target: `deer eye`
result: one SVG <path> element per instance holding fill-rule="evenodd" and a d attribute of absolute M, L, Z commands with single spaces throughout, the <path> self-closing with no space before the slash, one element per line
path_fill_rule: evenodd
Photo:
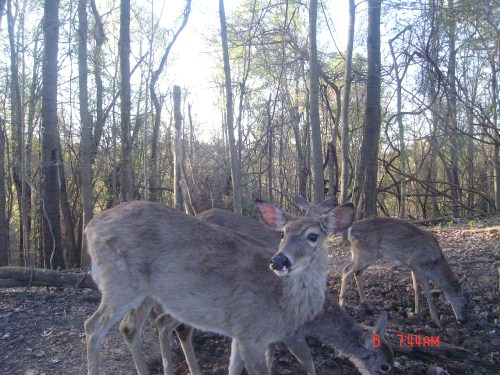
<path fill-rule="evenodd" d="M 308 240 L 312 242 L 316 242 L 318 238 L 318 234 L 314 233 L 310 233 L 307 237 Z"/>
<path fill-rule="evenodd" d="M 383 364 L 380 366 L 380 370 L 383 372 L 390 372 L 388 371 L 392 368 L 389 365 Z"/>
<path fill-rule="evenodd" d="M 281 230 L 280 235 L 280 236 L 282 240 L 285 236 L 284 232 L 282 231 Z"/>

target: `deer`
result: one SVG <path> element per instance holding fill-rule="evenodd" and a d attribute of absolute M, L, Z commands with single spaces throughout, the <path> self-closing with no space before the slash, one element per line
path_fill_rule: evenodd
<path fill-rule="evenodd" d="M 257 200 L 257 206 L 265 222 L 274 229 L 284 232 L 277 253 L 269 260 L 268 251 L 258 251 L 258 246 L 242 241 L 227 231 L 214 228 L 184 213 L 157 203 L 138 201 L 131 201 L 114 207 L 93 218 L 88 224 L 85 231 L 91 263 L 92 275 L 102 294 L 100 305 L 85 324 L 88 375 L 98 375 L 100 344 L 112 325 L 117 322 L 130 310 L 144 305 L 158 303 L 163 311 L 178 321 L 199 329 L 221 334 L 233 338 L 229 374 L 235 374 L 235 364 L 243 362 L 250 375 L 269 374 L 269 348 L 273 343 L 282 341 L 307 322 L 315 318 L 323 309 L 326 288 L 327 252 L 324 241 L 327 237 L 346 229 L 352 224 L 354 212 L 353 204 L 345 204 L 317 218 L 294 217 L 272 204 Z M 268 270 L 269 265 L 278 277 Z"/>
<path fill-rule="evenodd" d="M 285 338 L 283 342 L 306 370 L 308 375 L 316 375 L 314 364 L 309 348 L 305 340 L 306 336 L 314 337 L 326 345 L 330 345 L 339 353 L 349 358 L 362 374 L 387 374 L 392 373 L 393 363 L 393 356 L 391 348 L 383 338 L 387 323 L 387 315 L 383 312 L 373 328 L 364 327 L 358 324 L 343 311 L 333 297 L 327 294 L 324 309 L 316 318 L 305 324 L 291 336 Z M 269 245 L 266 249 L 271 257 L 274 248 L 278 246 L 280 241 L 280 234 L 266 226 L 245 216 L 223 209 L 213 208 L 196 215 L 196 218 L 208 224 L 233 233 L 243 241 L 249 241 L 255 244 L 263 243 Z M 167 314 L 162 314 L 156 319 L 160 340 L 163 363 L 172 366 L 172 360 L 170 354 L 170 332 L 175 330 L 181 344 L 191 375 L 201 375 L 192 344 L 192 338 L 193 328 L 179 322 Z M 128 313 L 120 325 L 120 329 L 133 355 L 139 374 L 149 374 L 146 362 L 142 352 L 134 353 L 140 345 L 140 333 L 149 311 L 142 307 Z M 240 375 L 245 365 L 237 358 L 231 357 L 234 373 Z M 329 211 L 328 202 L 324 201 L 317 213 Z M 164 366 L 165 375 L 174 375 L 173 367 Z M 375 347 L 373 340 L 374 335 L 378 335 L 380 344 Z M 153 315 L 157 316 L 161 309 L 156 305 L 157 309 Z M 268 359 L 270 369 L 272 362 L 272 355 Z"/>
<path fill-rule="evenodd" d="M 421 229 L 412 224 L 399 219 L 382 217 L 371 217 L 354 222 L 348 232 L 352 262 L 343 269 L 339 305 L 344 307 L 348 282 L 353 273 L 361 301 L 366 307 L 366 299 L 362 279 L 363 272 L 371 265 L 381 258 L 404 265 L 411 270 L 415 302 L 415 314 L 420 313 L 419 294 L 418 285 L 420 285 L 428 303 L 431 319 L 438 327 L 442 327 L 441 323 L 434 306 L 428 280 L 433 280 L 441 289 L 446 299 L 451 305 L 458 323 L 465 322 L 465 308 L 468 301 L 464 284 L 460 283 L 449 265 L 436 237 L 433 233 Z"/>

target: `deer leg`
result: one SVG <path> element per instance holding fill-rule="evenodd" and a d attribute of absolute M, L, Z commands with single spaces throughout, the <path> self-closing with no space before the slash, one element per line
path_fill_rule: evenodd
<path fill-rule="evenodd" d="M 230 359 L 228 375 L 241 375 L 242 372 L 245 367 L 245 364 L 238 345 L 238 340 L 234 339 L 232 341 L 231 348 L 231 352 Z"/>
<path fill-rule="evenodd" d="M 343 269 L 341 286 L 341 290 L 339 296 L 339 305 L 343 308 L 345 304 L 345 294 L 347 290 L 347 286 L 349 279 L 354 271 L 354 265 L 355 264 L 351 263 Z"/>
<path fill-rule="evenodd" d="M 252 340 L 244 341 L 238 340 L 238 347 L 244 362 L 247 372 L 251 375 L 270 375 L 270 371 L 267 365 L 266 358 L 266 351 L 268 348 L 268 346 L 263 347 L 262 344 L 256 342 Z"/>
<path fill-rule="evenodd" d="M 439 327 L 442 326 L 435 309 L 433 302 L 431 291 L 429 287 L 428 281 L 425 273 L 415 270 L 413 270 L 414 275 L 416 280 L 420 285 L 425 296 L 427 300 L 432 321 Z"/>
<path fill-rule="evenodd" d="M 274 353 L 276 349 L 276 345 L 274 343 L 269 345 L 266 351 L 266 362 L 269 372 L 271 372 L 272 367 L 274 360 Z"/>
<path fill-rule="evenodd" d="M 419 290 L 419 286 L 418 288 L 419 283 L 417 281 L 415 273 L 412 271 L 411 273 L 412 277 L 412 281 L 414 292 L 415 314 L 417 314 L 421 313 L 421 311 L 419 301 L 419 294 L 420 296 Z"/>
<path fill-rule="evenodd" d="M 174 329 L 181 323 L 168 314 L 164 313 L 156 318 L 156 325 L 158 330 L 162 360 L 165 375 L 175 375 L 172 356 L 171 351 L 171 334 Z"/>
<path fill-rule="evenodd" d="M 149 375 L 150 373 L 145 356 L 141 348 L 143 326 L 151 310 L 152 304 L 151 302 L 144 301 L 138 308 L 130 310 L 124 317 L 120 323 L 119 329 L 122 334 L 131 353 L 139 375 Z"/>
<path fill-rule="evenodd" d="M 201 375 L 202 373 L 197 361 L 192 341 L 193 334 L 194 332 L 194 328 L 184 324 L 180 324 L 175 330 L 178 337 L 180 341 L 191 375 Z"/>
<path fill-rule="evenodd" d="M 136 299 L 134 299 L 132 295 L 128 300 L 133 302 L 123 305 L 118 301 L 114 301 L 105 295 L 102 296 L 101 302 L 98 308 L 90 318 L 86 320 L 84 326 L 86 335 L 88 375 L 98 375 L 99 347 L 103 339 L 113 324 L 119 321 L 127 311 L 138 306 L 141 301 Z M 123 295 L 119 297 L 122 299 Z"/>
<path fill-rule="evenodd" d="M 306 370 L 308 375 L 316 375 L 313 359 L 311 354 L 310 349 L 305 340 L 304 336 L 300 334 L 297 334 L 293 336 L 286 339 L 285 343 L 289 351 L 296 357 L 299 362 Z"/>
<path fill-rule="evenodd" d="M 366 295 L 364 290 L 364 286 L 362 276 L 364 272 L 365 269 L 361 269 L 359 270 L 354 272 L 354 279 L 355 279 L 359 294 L 361 303 L 366 307 L 367 303 L 366 302 Z"/>

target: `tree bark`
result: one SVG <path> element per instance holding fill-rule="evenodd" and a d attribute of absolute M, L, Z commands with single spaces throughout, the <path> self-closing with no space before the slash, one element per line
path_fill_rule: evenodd
<path fill-rule="evenodd" d="M 352 62 L 355 26 L 355 0 L 349 0 L 349 15 L 348 36 L 346 58 L 344 73 L 344 87 L 342 101 L 341 123 L 342 123 L 341 129 L 342 134 L 341 147 L 341 158 L 342 162 L 341 177 L 341 194 L 340 203 L 346 203 L 348 199 L 349 171 L 349 107 L 352 78 Z"/>
<path fill-rule="evenodd" d="M 402 112 L 402 82 L 406 71 L 400 72 L 400 68 L 395 51 L 394 52 L 393 42 L 401 35 L 405 33 L 408 28 L 405 28 L 398 33 L 395 37 L 389 40 L 390 49 L 393 60 L 394 71 L 396 83 L 396 97 L 397 101 L 396 106 L 396 115 L 398 127 L 399 139 L 400 162 L 401 166 L 400 183 L 400 204 L 399 215 L 402 219 L 406 217 L 406 180 L 405 176 L 406 172 L 407 157 L 405 139 L 405 135 Z"/>
<path fill-rule="evenodd" d="M 449 49 L 448 72 L 448 82 L 449 88 L 448 99 L 448 123 L 444 128 L 449 131 L 450 149 L 450 166 L 449 170 L 450 192 L 452 199 L 452 213 L 455 218 L 460 215 L 459 205 L 460 193 L 459 189 L 460 183 L 458 173 L 458 156 L 457 111 L 456 73 L 456 55 L 455 40 L 456 24 L 454 12 L 454 0 L 448 0 L 448 10 L 450 11 L 449 28 Z"/>
<path fill-rule="evenodd" d="M 174 205 L 176 209 L 182 211 L 184 207 L 184 196 L 182 186 L 182 162 L 183 158 L 182 135 L 182 117 L 180 109 L 181 99 L 181 90 L 179 86 L 174 86 L 173 94 L 174 102 L 174 150 Z"/>
<path fill-rule="evenodd" d="M 230 64 L 228 46 L 227 28 L 224 4 L 224 0 L 219 0 L 219 14 L 221 29 L 221 35 L 223 54 L 224 75 L 225 79 L 226 105 L 226 117 L 231 169 L 231 176 L 233 193 L 234 211 L 241 214 L 242 212 L 242 201 L 241 186 L 239 172 L 239 160 L 237 160 L 237 153 L 234 132 L 234 112 L 232 88 Z"/>
<path fill-rule="evenodd" d="M 43 244 L 45 259 L 45 266 L 54 269 L 65 267 L 61 237 L 60 208 L 59 143 L 59 135 L 57 109 L 58 48 L 59 26 L 58 12 L 59 8 L 59 0 L 45 0 L 43 25 L 44 31 L 44 56 L 42 68 L 42 155 L 43 165 L 42 169 L 43 179 Z"/>
<path fill-rule="evenodd" d="M 12 11 L 12 0 L 7 0 L 7 26 L 9 38 L 10 52 L 11 76 L 10 88 L 11 100 L 12 143 L 13 163 L 12 173 L 17 193 L 17 199 L 18 205 L 21 215 L 21 219 L 19 223 L 19 249 L 20 263 L 27 265 L 32 263 L 29 258 L 30 250 L 29 238 L 30 224 L 28 212 L 30 208 L 30 201 L 27 194 L 31 194 L 31 190 L 25 179 L 24 168 L 25 159 L 24 124 L 22 110 L 22 105 L 21 92 L 19 80 L 20 75 L 19 70 L 19 61 L 16 43 L 15 20 Z"/>
<path fill-rule="evenodd" d="M 313 162 L 313 183 L 314 203 L 319 205 L 324 199 L 324 186 L 323 163 L 323 158 L 319 109 L 319 66 L 317 52 L 317 42 L 316 38 L 317 30 L 317 0 L 310 0 L 309 9 L 309 77 L 310 92 L 309 94 L 310 104 L 310 120 L 312 144 Z"/>
<path fill-rule="evenodd" d="M 367 66 L 367 91 L 365 117 L 365 124 L 363 134 L 363 139 L 361 152 L 360 173 L 361 183 L 359 184 L 361 196 L 357 214 L 358 219 L 376 214 L 377 180 L 378 157 L 380 133 L 381 121 L 380 98 L 381 88 L 381 68 L 380 45 L 380 28 L 381 0 L 368 0 L 368 25 L 367 48 L 368 55 Z"/>
<path fill-rule="evenodd" d="M 130 129 L 131 127 L 131 97 L 130 74 L 130 0 L 121 0 L 120 7 L 120 32 L 119 45 L 120 67 L 120 74 L 121 84 L 120 89 L 121 111 L 121 160 L 120 169 L 121 173 L 120 177 L 121 201 L 129 201 L 133 199 L 132 172 L 132 150 Z"/>
<path fill-rule="evenodd" d="M 0 117 L 0 266 L 7 266 L 9 258 L 9 224 L 7 216 L 6 182 L 5 155 L 5 120 Z"/>
<path fill-rule="evenodd" d="M 89 111 L 88 102 L 88 91 L 87 78 L 88 74 L 87 57 L 87 37 L 88 31 L 87 0 L 78 0 L 78 19 L 79 23 L 78 36 L 78 60 L 79 82 L 79 105 L 82 128 L 81 139 L 81 172 L 82 194 L 83 216 L 83 229 L 93 217 L 93 187 L 92 182 L 93 178 L 92 165 L 92 142 L 93 122 Z M 83 236 L 83 241 L 79 259 L 74 259 L 81 265 L 87 267 L 90 265 L 90 259 L 86 251 L 86 247 L 85 236 Z"/>

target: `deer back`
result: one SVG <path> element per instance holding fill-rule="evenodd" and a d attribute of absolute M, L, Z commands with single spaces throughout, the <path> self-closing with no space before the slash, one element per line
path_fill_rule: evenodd
<path fill-rule="evenodd" d="M 217 208 L 212 208 L 196 215 L 196 218 L 211 225 L 215 225 L 234 231 L 232 234 L 241 238 L 242 239 L 255 244 L 261 247 L 270 249 L 271 254 L 274 254 L 277 250 L 281 240 L 280 233 L 271 229 L 263 224 L 246 216 L 228 210 Z"/>

